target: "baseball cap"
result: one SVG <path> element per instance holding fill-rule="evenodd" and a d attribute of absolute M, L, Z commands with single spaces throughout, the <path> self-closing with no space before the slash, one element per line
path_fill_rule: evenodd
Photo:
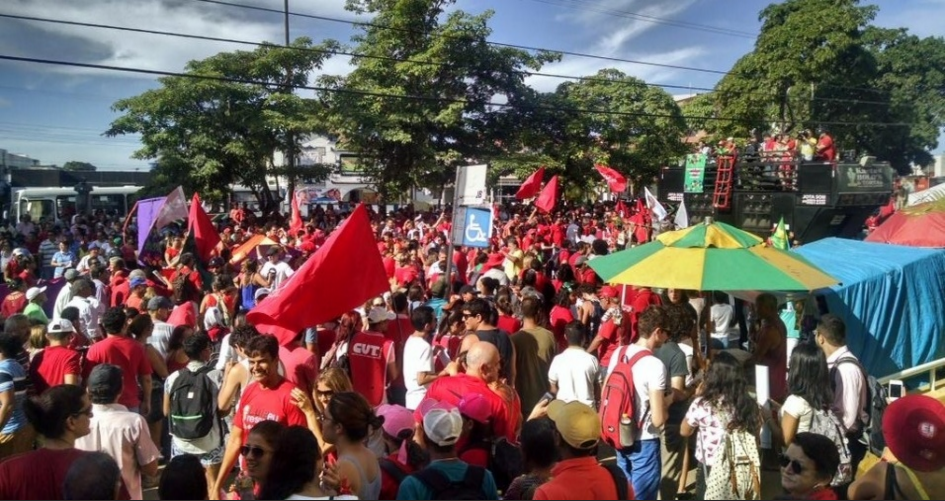
<path fill-rule="evenodd" d="M 383 404 L 375 410 L 375 414 L 384 418 L 384 422 L 382 426 L 384 432 L 393 437 L 397 437 L 405 431 L 414 429 L 415 423 L 414 413 L 402 406 L 397 405 Z"/>
<path fill-rule="evenodd" d="M 462 415 L 483 424 L 488 424 L 492 414 L 488 400 L 483 395 L 476 393 L 471 393 L 464 396 L 458 405 L 459 410 Z"/>
<path fill-rule="evenodd" d="M 50 333 L 75 332 L 75 329 L 71 321 L 64 319 L 55 319 L 48 324 L 47 328 L 47 332 Z"/>
<path fill-rule="evenodd" d="M 92 242 L 88 244 L 88 250 L 99 249 L 100 247 L 97 241 L 92 241 Z"/>
<path fill-rule="evenodd" d="M 129 279 L 132 279 L 138 277 L 143 279 L 147 277 L 147 275 L 143 270 L 139 269 L 135 269 L 130 271 L 129 275 Z"/>
<path fill-rule="evenodd" d="M 257 289 L 254 294 L 254 299 L 255 301 L 259 301 L 263 296 L 268 296 L 271 292 L 272 291 L 268 288 L 262 287 L 258 289 Z"/>
<path fill-rule="evenodd" d="M 585 450 L 596 446 L 600 440 L 601 430 L 600 418 L 596 412 L 584 403 L 574 401 L 566 403 L 560 400 L 553 400 L 548 407 L 548 416 L 553 422 L 562 439 L 572 447 Z"/>
<path fill-rule="evenodd" d="M 425 399 L 417 409 L 421 413 L 424 433 L 427 439 L 442 447 L 455 445 L 462 433 L 463 419 L 459 409 L 449 403 L 437 401 L 433 399 Z"/>
<path fill-rule="evenodd" d="M 368 314 L 368 319 L 369 323 L 378 323 L 393 320 L 397 316 L 392 312 L 388 311 L 382 307 L 375 306 L 371 308 Z"/>
<path fill-rule="evenodd" d="M 147 306 L 149 311 L 155 311 L 163 308 L 168 309 L 173 308 L 173 303 L 167 298 L 163 296 L 156 296 L 150 299 Z M 135 282 L 133 278 L 132 283 Z"/>
<path fill-rule="evenodd" d="M 119 366 L 110 364 L 101 364 L 94 367 L 89 375 L 88 384 L 88 391 L 93 397 L 97 396 L 104 397 L 116 396 L 122 391 L 122 370 Z"/>
<path fill-rule="evenodd" d="M 279 246 L 275 245 L 269 247 L 266 253 L 268 257 L 269 256 L 275 256 L 279 254 L 281 250 Z"/>
<path fill-rule="evenodd" d="M 140 286 L 147 285 L 147 280 L 144 278 L 139 277 L 135 277 L 130 279 L 130 287 L 132 288 Z"/>
<path fill-rule="evenodd" d="M 619 293 L 616 287 L 610 286 L 602 286 L 597 295 L 601 298 L 615 298 L 619 297 Z"/>
<path fill-rule="evenodd" d="M 945 405 L 934 398 L 924 395 L 909 395 L 898 399 L 888 406 L 883 416 L 883 433 L 887 446 L 899 461 L 911 469 L 924 472 L 938 471 L 945 467 Z"/>
<path fill-rule="evenodd" d="M 65 280 L 70 282 L 76 280 L 79 276 L 79 275 L 76 269 L 71 268 L 64 271 L 63 276 Z"/>
<path fill-rule="evenodd" d="M 39 287 L 32 287 L 27 290 L 25 294 L 27 301 L 31 301 L 41 294 L 46 291 L 47 288 L 44 286 Z"/>

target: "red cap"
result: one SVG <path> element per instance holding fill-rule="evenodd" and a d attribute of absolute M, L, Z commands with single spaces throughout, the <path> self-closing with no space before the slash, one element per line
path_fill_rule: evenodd
<path fill-rule="evenodd" d="M 888 406 L 883 416 L 883 435 L 890 450 L 900 462 L 912 469 L 924 472 L 932 472 L 940 470 L 945 466 L 945 405 L 933 398 L 923 395 L 910 395 L 898 399 Z"/>
<path fill-rule="evenodd" d="M 598 297 L 603 298 L 617 298 L 620 296 L 619 292 L 616 288 L 612 286 L 607 285 L 600 288 L 598 293 Z"/>

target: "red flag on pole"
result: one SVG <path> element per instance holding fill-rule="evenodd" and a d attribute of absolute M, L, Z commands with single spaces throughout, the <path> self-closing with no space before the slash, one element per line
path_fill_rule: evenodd
<path fill-rule="evenodd" d="M 600 173 L 607 183 L 611 190 L 611 191 L 616 193 L 625 191 L 627 187 L 627 182 L 625 177 L 617 171 L 609 167 L 601 165 L 595 165 L 595 169 Z"/>
<path fill-rule="evenodd" d="M 523 200 L 535 197 L 540 191 L 544 175 L 544 167 L 542 166 L 528 177 L 521 185 L 515 196 L 518 200 Z"/>
<path fill-rule="evenodd" d="M 200 258 L 205 262 L 211 258 L 214 250 L 221 243 L 221 239 L 211 220 L 202 207 L 199 196 L 196 192 L 192 198 L 191 204 L 188 217 L 188 231 L 193 235 L 197 252 Z"/>
<path fill-rule="evenodd" d="M 546 213 L 550 213 L 554 208 L 558 193 L 558 176 L 555 174 L 542 190 L 535 201 L 534 204 L 538 209 Z"/>
<path fill-rule="evenodd" d="M 300 210 L 298 193 L 293 192 L 291 199 L 291 217 L 290 226 L 288 232 L 289 235 L 295 237 L 303 227 L 303 223 Z"/>
<path fill-rule="evenodd" d="M 293 340 L 304 329 L 331 320 L 389 289 L 389 284 L 380 253 L 373 243 L 375 239 L 365 207 L 362 203 L 331 235 L 325 243 L 290 278 L 247 314 L 247 320 L 261 332 L 274 334 L 284 346 Z"/>

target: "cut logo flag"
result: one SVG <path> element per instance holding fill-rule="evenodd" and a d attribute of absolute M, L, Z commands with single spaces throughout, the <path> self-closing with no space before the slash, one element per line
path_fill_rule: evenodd
<path fill-rule="evenodd" d="M 772 247 L 782 250 L 790 250 L 790 241 L 784 220 L 782 215 L 769 240 Z"/>
<path fill-rule="evenodd" d="M 674 223 L 677 229 L 683 229 L 689 227 L 689 216 L 684 201 L 681 201 L 676 213 L 674 220 Z"/>
<path fill-rule="evenodd" d="M 558 193 L 558 176 L 555 174 L 543 189 L 535 201 L 534 204 L 538 209 L 546 213 L 551 213 L 555 206 Z"/>
<path fill-rule="evenodd" d="M 522 184 L 514 197 L 519 200 L 529 199 L 535 197 L 539 192 L 541 188 L 541 184 L 543 180 L 545 168 L 542 166 L 528 177 Z"/>
<path fill-rule="evenodd" d="M 204 262 L 208 261 L 212 256 L 214 250 L 221 244 L 221 239 L 211 220 L 202 207 L 199 196 L 196 192 L 192 198 L 188 218 L 188 232 L 192 234 L 194 239 L 196 249 L 199 256 Z"/>
<path fill-rule="evenodd" d="M 617 193 L 625 191 L 627 187 L 627 182 L 625 177 L 617 171 L 609 167 L 601 165 L 595 165 L 595 169 L 600 173 L 607 183 L 612 192 Z"/>
<path fill-rule="evenodd" d="M 659 202 L 655 196 L 645 187 L 645 192 L 646 204 L 648 208 L 652 211 L 658 221 L 660 221 L 666 218 L 668 214 L 666 210 Z"/>
<path fill-rule="evenodd" d="M 335 230 L 328 239 L 292 276 L 247 314 L 247 321 L 261 332 L 274 334 L 283 346 L 296 339 L 302 330 L 334 319 L 388 290 L 390 286 L 380 253 L 375 245 L 369 243 L 375 240 L 364 204 L 359 204 L 350 217 Z"/>

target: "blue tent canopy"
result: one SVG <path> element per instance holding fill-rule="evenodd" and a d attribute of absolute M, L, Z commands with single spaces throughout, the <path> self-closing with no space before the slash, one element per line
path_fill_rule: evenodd
<path fill-rule="evenodd" d="M 880 377 L 945 357 L 945 255 L 943 251 L 834 238 L 829 238 L 796 248 L 797 252 L 843 282 L 824 294 L 829 312 L 840 316 L 846 324 L 848 347 L 862 362 L 866 370 L 872 375 Z"/>

